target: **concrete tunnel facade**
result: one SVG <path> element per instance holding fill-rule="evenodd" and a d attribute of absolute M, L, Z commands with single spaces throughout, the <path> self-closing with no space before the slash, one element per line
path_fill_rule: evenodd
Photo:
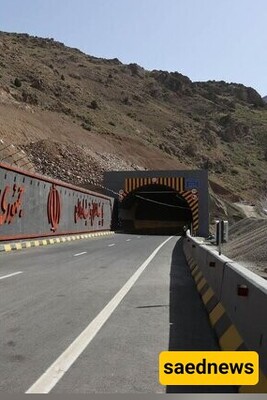
<path fill-rule="evenodd" d="M 209 215 L 208 174 L 207 170 L 171 170 L 169 171 L 130 171 L 108 172 L 104 172 L 104 186 L 108 189 L 107 193 L 111 194 L 110 190 L 114 191 L 114 196 L 116 200 L 116 209 L 114 219 L 118 222 L 116 226 L 127 232 L 133 232 L 159 234 L 181 234 L 185 225 L 191 229 L 192 234 L 200 236 L 208 236 L 209 232 Z"/>

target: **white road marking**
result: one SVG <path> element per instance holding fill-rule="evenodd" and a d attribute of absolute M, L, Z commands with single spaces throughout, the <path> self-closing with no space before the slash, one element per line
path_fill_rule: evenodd
<path fill-rule="evenodd" d="M 23 271 L 19 271 L 17 272 L 3 276 L 0 277 L 0 280 L 8 278 L 19 274 L 23 273 Z"/>
<path fill-rule="evenodd" d="M 86 252 L 82 252 L 80 253 L 74 254 L 74 257 L 82 255 L 88 253 Z"/>
<path fill-rule="evenodd" d="M 69 369 L 94 338 L 98 332 L 118 306 L 129 291 L 133 286 L 142 273 L 159 251 L 173 236 L 171 236 L 158 246 L 129 279 L 124 285 L 110 301 L 86 328 L 56 360 L 25 393 L 49 393 Z"/>
<path fill-rule="evenodd" d="M 115 245 L 115 244 L 109 244 L 108 247 L 116 246 Z"/>
<path fill-rule="evenodd" d="M 125 240 L 128 242 L 132 240 L 130 239 Z"/>

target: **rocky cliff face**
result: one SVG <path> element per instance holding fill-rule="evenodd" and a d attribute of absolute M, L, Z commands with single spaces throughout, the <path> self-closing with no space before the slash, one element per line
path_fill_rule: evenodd
<path fill-rule="evenodd" d="M 103 170 L 119 169 L 154 169 L 207 168 L 214 193 L 229 201 L 241 198 L 252 201 L 266 191 L 267 117 L 267 107 L 264 100 L 256 91 L 241 84 L 211 81 L 205 82 L 194 82 L 178 72 L 147 71 L 136 64 L 123 65 L 118 59 L 106 60 L 84 54 L 77 49 L 71 49 L 52 39 L 32 37 L 26 34 L 14 34 L 0 33 L 0 137 L 7 145 L 12 143 L 19 149 L 24 149 L 31 166 L 36 170 L 67 181 L 86 185 L 93 181 L 100 183 Z M 11 156 L 7 161 L 16 161 Z"/>

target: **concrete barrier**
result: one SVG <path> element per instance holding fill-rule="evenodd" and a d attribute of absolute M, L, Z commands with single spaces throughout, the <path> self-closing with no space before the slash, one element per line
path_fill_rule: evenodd
<path fill-rule="evenodd" d="M 222 350 L 250 350 L 255 351 L 259 354 L 260 364 L 260 380 L 258 385 L 254 386 L 244 386 L 240 388 L 239 392 L 267 393 L 267 281 L 239 264 L 224 256 L 218 254 L 217 248 L 209 244 L 202 238 L 191 237 L 187 231 L 187 236 L 184 240 L 183 248 L 197 288 L 208 312 L 210 321 L 217 334 L 219 343 Z"/>
<path fill-rule="evenodd" d="M 11 166 L 0 163 L 0 241 L 4 241 L 16 239 L 22 239 L 83 233 L 87 232 L 104 231 L 110 230 L 113 207 L 113 198 L 100 194 L 37 174 L 33 174 Z"/>
<path fill-rule="evenodd" d="M 240 333 L 248 348 L 257 351 L 260 355 L 262 371 L 267 375 L 267 281 L 241 266 L 238 263 L 232 262 L 226 265 L 223 278 L 220 300 L 227 311 L 228 315 L 233 322 Z"/>
<path fill-rule="evenodd" d="M 227 262 L 231 261 L 230 259 L 222 255 L 219 258 L 217 253 L 206 245 L 200 245 L 196 247 L 195 258 L 202 272 L 209 284 L 217 295 L 220 300 L 221 295 L 222 285 L 224 272 Z"/>

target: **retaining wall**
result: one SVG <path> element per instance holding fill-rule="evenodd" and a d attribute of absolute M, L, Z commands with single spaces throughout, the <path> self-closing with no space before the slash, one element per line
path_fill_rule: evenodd
<path fill-rule="evenodd" d="M 0 163 L 0 241 L 16 239 L 40 237 L 98 231 L 110 230 L 113 205 L 113 198 L 93 192 L 59 181 L 37 174 L 33 174 L 23 170 Z"/>
<path fill-rule="evenodd" d="M 267 393 L 267 281 L 239 264 L 222 255 L 219 256 L 217 249 L 213 246 L 204 243 L 204 239 L 194 238 L 188 234 L 184 241 L 184 251 L 199 292 L 208 312 L 210 320 L 217 334 L 220 346 L 224 350 L 252 350 L 258 352 L 260 359 L 260 366 L 261 372 L 259 385 L 254 386 L 242 387 L 239 392 L 246 392 Z"/>

